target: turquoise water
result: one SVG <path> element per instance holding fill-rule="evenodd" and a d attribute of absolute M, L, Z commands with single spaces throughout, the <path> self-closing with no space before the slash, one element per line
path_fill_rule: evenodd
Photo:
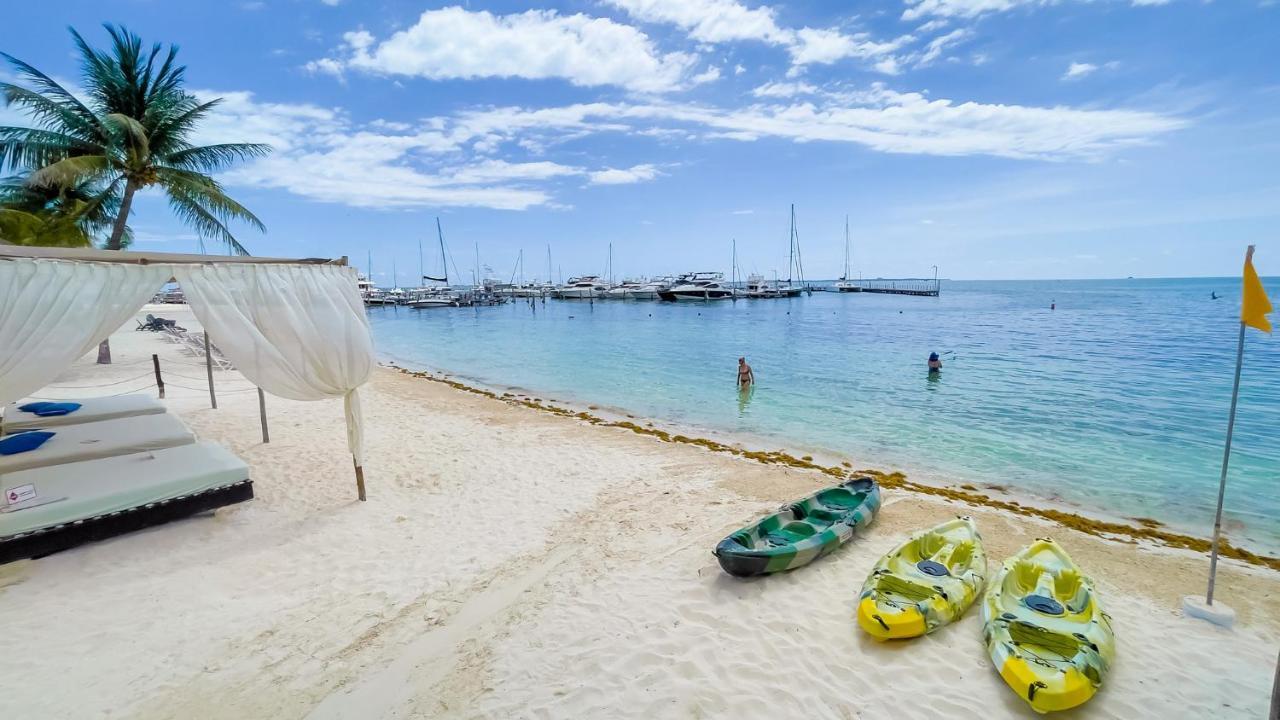
<path fill-rule="evenodd" d="M 1238 332 L 1238 278 L 1105 281 L 945 282 L 939 299 L 825 292 L 790 300 L 697 303 L 545 301 L 475 309 L 372 308 L 369 313 L 380 355 L 404 366 L 442 370 L 492 386 L 526 388 L 540 397 L 612 406 L 642 417 L 744 437 L 751 446 L 837 453 L 859 466 L 894 469 L 956 481 L 993 483 L 1110 514 L 1149 517 L 1202 536 L 1211 532 Z M 1280 545 L 1280 340 L 1249 330 L 1227 500 L 1227 533 L 1233 540 L 1269 552 Z M 733 384 L 739 355 L 746 355 L 759 381 L 750 397 L 741 397 Z M 940 377 L 928 377 L 924 369 L 929 351 L 953 351 Z M 1280 299 L 1280 281 L 1267 280 L 1271 295 Z"/>

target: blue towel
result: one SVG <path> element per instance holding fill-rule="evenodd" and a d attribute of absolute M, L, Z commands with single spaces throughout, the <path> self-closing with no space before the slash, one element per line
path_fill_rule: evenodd
<path fill-rule="evenodd" d="M 44 407 L 55 403 L 47 402 L 32 402 L 19 406 L 18 410 L 25 412 L 30 412 L 34 413 L 37 412 Z"/>
<path fill-rule="evenodd" d="M 43 431 L 31 431 L 16 434 L 0 439 L 0 455 L 13 455 L 37 449 L 50 438 L 54 436 L 55 432 Z"/>
<path fill-rule="evenodd" d="M 69 402 L 59 403 L 47 402 L 41 404 L 44 406 L 33 411 L 38 417 L 45 417 L 62 416 L 76 411 L 82 407 L 80 403 Z"/>

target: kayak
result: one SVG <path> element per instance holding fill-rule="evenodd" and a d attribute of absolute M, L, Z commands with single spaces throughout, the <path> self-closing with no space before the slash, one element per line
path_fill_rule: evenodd
<path fill-rule="evenodd" d="M 1039 539 L 1008 559 L 989 585 L 983 603 L 984 636 L 993 664 L 1007 684 L 1037 712 L 1043 713 L 1071 708 L 1087 702 L 1096 693 L 1115 658 L 1115 643 L 1110 617 L 1102 611 L 1092 582 L 1060 547 L 1050 539 Z"/>
<path fill-rule="evenodd" d="M 868 476 L 830 487 L 783 507 L 779 511 L 733 533 L 720 542 L 713 552 L 726 573 L 741 577 L 769 574 L 803 566 L 839 547 L 872 521 L 881 504 L 880 489 L 875 480 Z"/>
<path fill-rule="evenodd" d="M 985 582 L 986 558 L 981 539 L 973 519 L 960 517 L 916 534 L 881 558 L 864 584 L 860 597 L 857 614 L 858 624 L 870 635 L 880 640 L 918 637 L 960 618 L 978 596 Z"/>

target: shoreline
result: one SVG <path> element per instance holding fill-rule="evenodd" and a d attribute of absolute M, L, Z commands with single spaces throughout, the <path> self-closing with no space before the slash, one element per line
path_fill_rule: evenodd
<path fill-rule="evenodd" d="M 1033 505 L 1020 501 L 1015 493 L 1007 493 L 1005 497 L 994 497 L 971 483 L 961 483 L 952 487 L 910 480 L 902 470 L 855 469 L 847 461 L 838 466 L 820 464 L 810 455 L 796 456 L 786 451 L 752 450 L 714 439 L 687 435 L 663 429 L 653 422 L 628 415 L 625 421 L 600 416 L 597 405 L 577 410 L 553 404 L 561 401 L 523 398 L 515 393 L 470 384 L 454 379 L 444 372 L 408 369 L 392 361 L 383 361 L 382 366 L 413 377 L 443 384 L 458 390 L 564 417 L 574 418 L 594 425 L 624 429 L 665 442 L 698 446 L 712 452 L 729 454 L 767 465 L 782 465 L 798 469 L 815 470 L 840 481 L 861 475 L 870 475 L 886 488 L 936 496 L 965 504 L 1010 512 L 1027 517 L 1035 517 L 1103 539 L 1149 542 L 1161 547 L 1209 554 L 1212 540 L 1171 530 L 1163 522 L 1150 518 L 1090 517 L 1084 508 L 1066 509 Z M 1280 571 L 1280 557 L 1259 553 L 1234 545 L 1225 535 L 1219 542 L 1219 554 L 1254 566 Z M 1027 493 L 1022 500 L 1046 501 Z M 1003 485 L 990 488 L 999 492 Z"/>

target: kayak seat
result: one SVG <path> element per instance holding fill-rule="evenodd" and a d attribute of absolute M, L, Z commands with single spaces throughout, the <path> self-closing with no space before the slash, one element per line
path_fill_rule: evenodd
<path fill-rule="evenodd" d="M 765 535 L 764 540 L 771 546 L 778 546 L 794 544 L 810 537 L 818 532 L 814 526 L 805 522 L 795 521 Z"/>
<path fill-rule="evenodd" d="M 856 494 L 842 488 L 831 488 L 817 494 L 814 499 L 815 503 L 825 506 L 829 509 L 847 511 L 861 505 L 864 501 L 864 495 Z"/>

